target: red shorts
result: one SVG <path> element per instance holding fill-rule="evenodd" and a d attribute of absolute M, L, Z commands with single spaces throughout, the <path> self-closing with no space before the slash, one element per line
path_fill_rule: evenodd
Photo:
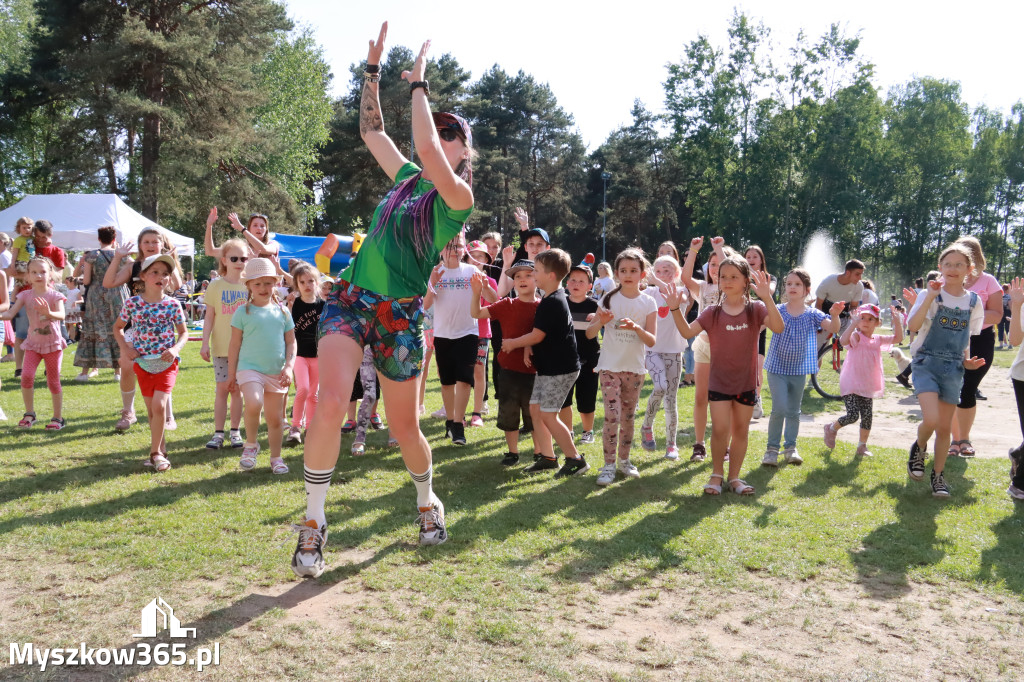
<path fill-rule="evenodd" d="M 157 390 L 166 393 L 171 393 L 176 381 L 179 363 L 175 363 L 162 372 L 155 374 L 151 374 L 140 367 L 137 363 L 133 363 L 133 368 L 136 375 L 141 393 L 145 397 L 152 397 Z"/>

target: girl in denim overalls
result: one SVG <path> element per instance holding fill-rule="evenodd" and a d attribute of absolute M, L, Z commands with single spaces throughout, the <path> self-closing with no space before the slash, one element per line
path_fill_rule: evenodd
<path fill-rule="evenodd" d="M 944 249 L 939 259 L 940 281 L 929 282 L 927 291 L 918 298 L 911 311 L 908 327 L 912 332 L 920 331 L 911 347 L 914 358 L 912 365 L 913 382 L 922 413 L 916 440 L 910 448 L 908 470 L 910 478 L 916 481 L 923 480 L 928 441 L 935 433 L 935 456 L 931 478 L 932 494 L 936 497 L 949 497 L 950 491 L 942 475 L 951 437 L 951 421 L 958 402 L 965 368 L 974 369 L 983 365 L 985 360 L 967 355 L 971 335 L 980 332 L 984 316 L 983 306 L 977 294 L 966 290 L 962 284 L 973 266 L 972 254 L 965 247 L 955 244 Z"/>

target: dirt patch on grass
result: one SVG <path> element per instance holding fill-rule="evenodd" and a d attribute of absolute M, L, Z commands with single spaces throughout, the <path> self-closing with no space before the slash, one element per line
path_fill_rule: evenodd
<path fill-rule="evenodd" d="M 1007 368 L 992 366 L 980 388 L 989 400 L 978 402 L 975 422 L 971 432 L 971 440 L 979 457 L 1006 458 L 1009 450 L 1022 442 L 1012 385 Z M 883 398 L 874 400 L 872 429 L 868 446 L 908 448 L 915 436 L 921 414 L 916 397 L 888 376 Z M 823 425 L 846 413 L 842 401 L 834 401 L 834 408 L 815 415 L 802 414 L 800 437 L 821 439 Z M 852 449 L 856 449 L 859 438 L 859 424 L 840 429 L 837 440 L 837 449 L 846 444 Z M 751 421 L 751 431 L 768 432 L 768 414 L 764 418 Z M 808 387 L 807 392 L 813 392 L 814 388 Z M 763 453 L 749 453 L 759 456 Z"/>

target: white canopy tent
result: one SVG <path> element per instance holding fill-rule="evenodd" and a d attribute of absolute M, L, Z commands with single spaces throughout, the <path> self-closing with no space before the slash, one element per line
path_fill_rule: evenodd
<path fill-rule="evenodd" d="M 135 211 L 114 194 L 54 194 L 49 195 L 28 195 L 12 206 L 0 212 L 0 229 L 13 236 L 13 229 L 18 217 L 27 216 L 35 220 L 45 219 L 52 223 L 54 230 L 52 239 L 56 245 L 65 250 L 84 251 L 99 248 L 97 229 L 106 226 L 116 227 L 118 243 L 135 242 L 140 231 L 147 227 L 154 227 L 167 235 L 180 256 L 195 256 L 194 240 L 166 229 Z"/>

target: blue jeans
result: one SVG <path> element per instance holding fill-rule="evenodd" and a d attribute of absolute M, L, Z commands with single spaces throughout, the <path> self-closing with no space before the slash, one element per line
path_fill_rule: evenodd
<path fill-rule="evenodd" d="M 799 431 L 801 404 L 807 378 L 806 375 L 784 375 L 768 372 L 767 377 L 772 399 L 772 409 L 769 421 L 767 441 L 767 448 L 778 450 L 784 433 L 785 448 L 795 447 Z"/>
<path fill-rule="evenodd" d="M 693 338 L 685 340 L 686 344 L 685 350 L 683 352 L 683 356 L 684 374 L 688 374 L 690 375 L 694 374 L 695 366 L 694 354 L 692 348 Z"/>

